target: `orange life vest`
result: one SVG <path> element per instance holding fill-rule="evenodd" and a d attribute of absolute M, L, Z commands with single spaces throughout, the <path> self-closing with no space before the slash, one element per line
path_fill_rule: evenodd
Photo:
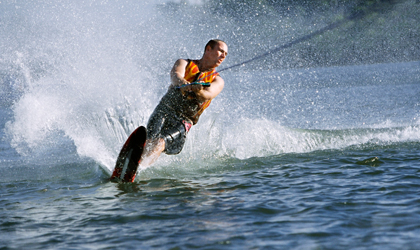
<path fill-rule="evenodd" d="M 219 75 L 214 68 L 212 71 L 206 72 L 200 72 L 198 67 L 196 63 L 196 61 L 190 60 L 185 70 L 185 72 L 184 79 L 189 82 L 191 83 L 197 81 L 205 81 L 203 82 L 209 83 L 213 82 L 216 76 Z M 197 122 L 199 117 L 203 112 L 210 104 L 212 100 L 207 101 L 199 104 L 199 109 L 196 114 L 192 117 L 191 118 L 194 123 L 196 123 Z"/>
<path fill-rule="evenodd" d="M 159 105 L 165 106 L 171 110 L 179 117 L 186 120 L 192 124 L 196 124 L 200 116 L 203 112 L 210 104 L 211 100 L 206 101 L 202 102 L 198 100 L 194 92 L 188 92 L 184 95 L 182 94 L 181 89 L 173 86 L 170 86 L 167 93 L 163 96 L 161 100 Z M 197 81 L 203 81 L 209 83 L 213 82 L 215 78 L 218 74 L 215 70 L 208 72 L 200 72 L 197 65 L 197 61 L 188 60 L 188 63 L 186 67 L 185 72 L 184 79 L 191 83 Z"/>

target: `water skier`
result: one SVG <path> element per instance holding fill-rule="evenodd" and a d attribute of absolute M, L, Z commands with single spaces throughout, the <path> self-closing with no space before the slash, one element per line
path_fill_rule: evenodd
<path fill-rule="evenodd" d="M 225 42 L 221 40 L 215 39 L 209 41 L 206 45 L 202 58 L 198 60 L 182 59 L 178 59 L 175 63 L 170 73 L 171 83 L 167 92 L 162 98 L 149 119 L 147 126 L 147 136 L 146 145 L 141 157 L 140 165 L 144 168 L 150 165 L 158 159 L 162 152 L 171 155 L 180 153 L 184 145 L 187 134 L 192 126 L 196 124 L 203 111 L 208 107 L 210 103 L 222 90 L 224 86 L 224 81 L 215 70 L 225 59 L 228 53 L 228 48 Z"/>

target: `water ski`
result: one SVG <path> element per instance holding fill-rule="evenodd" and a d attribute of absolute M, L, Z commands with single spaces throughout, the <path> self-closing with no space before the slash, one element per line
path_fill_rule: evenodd
<path fill-rule="evenodd" d="M 110 180 L 114 182 L 134 182 L 137 170 L 146 140 L 146 127 L 140 126 L 131 134 L 123 146 L 120 152 L 113 172 Z"/>

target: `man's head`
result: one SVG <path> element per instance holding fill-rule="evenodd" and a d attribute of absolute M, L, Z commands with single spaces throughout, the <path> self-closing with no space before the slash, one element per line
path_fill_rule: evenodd
<path fill-rule="evenodd" d="M 228 49 L 226 43 L 223 41 L 218 39 L 215 39 L 211 40 L 206 44 L 204 53 L 203 58 L 212 68 L 218 67 L 224 60 L 226 57 L 228 53 Z"/>
<path fill-rule="evenodd" d="M 225 42 L 219 39 L 213 39 L 209 41 L 205 46 L 205 52 L 207 48 L 209 45 L 212 50 L 219 42 L 226 44 Z"/>

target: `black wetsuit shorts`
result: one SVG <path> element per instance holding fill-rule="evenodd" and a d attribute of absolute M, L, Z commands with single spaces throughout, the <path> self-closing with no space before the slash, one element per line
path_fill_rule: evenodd
<path fill-rule="evenodd" d="M 179 117 L 169 108 L 162 104 L 159 104 L 154 111 L 149 119 L 147 126 L 147 135 L 148 139 L 164 138 L 165 144 L 165 148 L 164 153 L 171 155 L 178 154 L 182 151 L 184 145 L 186 140 L 186 136 L 190 127 L 192 126 L 191 123 Z"/>

